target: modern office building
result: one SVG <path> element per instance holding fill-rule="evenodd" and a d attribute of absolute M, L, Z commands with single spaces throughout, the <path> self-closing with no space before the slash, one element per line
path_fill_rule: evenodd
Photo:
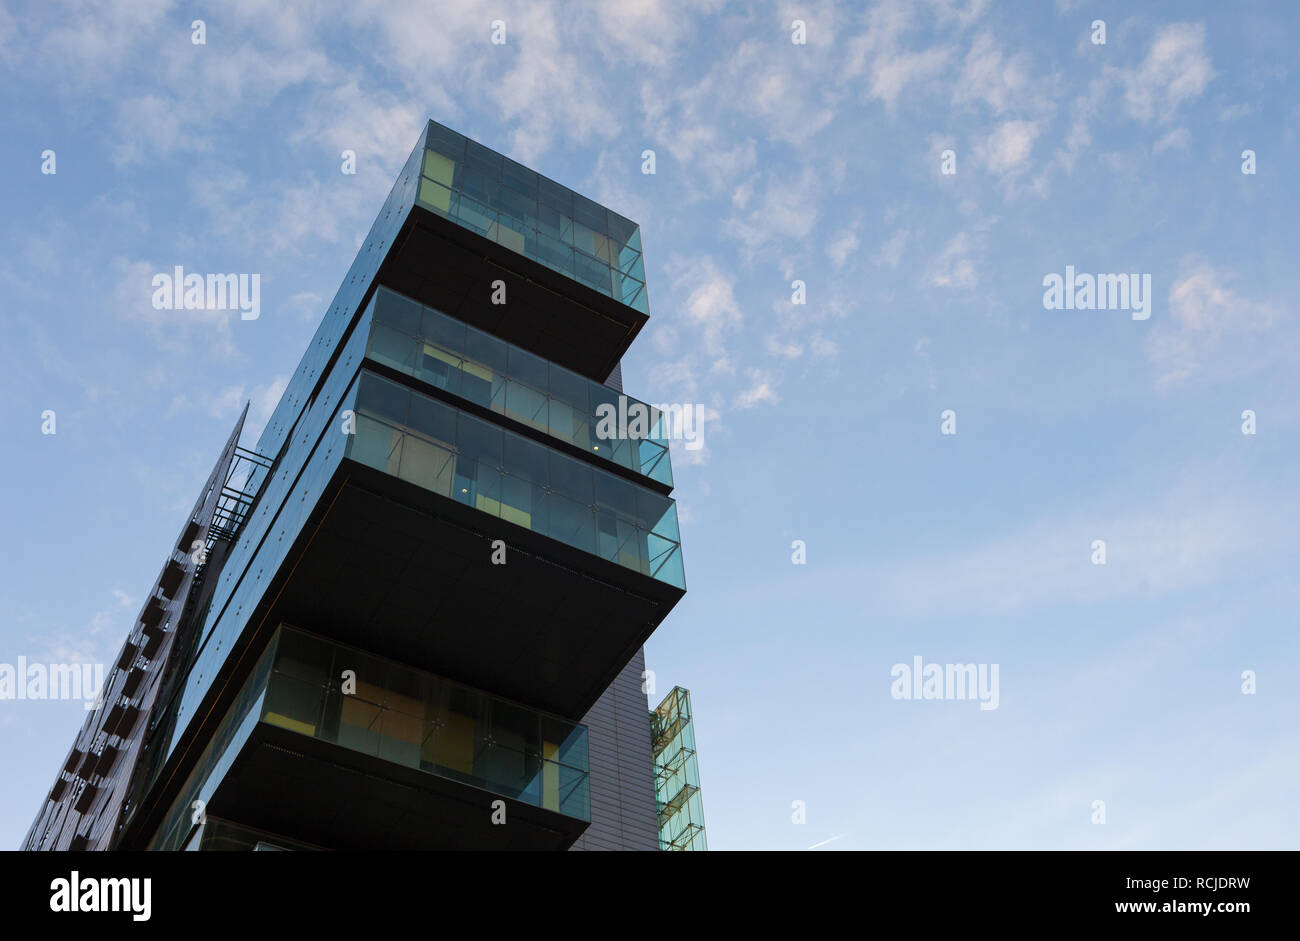
<path fill-rule="evenodd" d="M 689 690 L 679 686 L 674 688 L 650 714 L 652 749 L 660 849 L 678 851 L 706 851 L 707 847 L 701 792 Z"/>
<path fill-rule="evenodd" d="M 241 447 L 241 416 L 167 558 L 145 606 L 25 841 L 25 849 L 375 849 L 394 848 L 655 849 L 664 839 L 645 693 L 643 644 L 686 591 L 663 416 L 603 431 L 600 416 L 639 404 L 622 398 L 620 360 L 648 319 L 639 229 L 634 222 L 432 121 L 408 160 L 257 444 Z M 659 733 L 681 724 L 662 708 Z"/>

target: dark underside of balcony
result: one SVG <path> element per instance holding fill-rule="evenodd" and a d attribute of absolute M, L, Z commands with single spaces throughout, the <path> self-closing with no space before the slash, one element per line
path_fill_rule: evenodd
<path fill-rule="evenodd" d="M 287 622 L 521 703 L 576 720 L 583 715 L 683 595 L 682 590 L 347 459 L 338 470 L 337 492 L 276 600 L 268 623 Z M 492 564 L 495 539 L 505 542 L 505 564 Z"/>
<path fill-rule="evenodd" d="M 609 376 L 648 319 L 647 315 L 435 214 L 416 205 L 393 243 L 375 281 L 601 383 Z M 493 281 L 505 282 L 507 304 L 493 304 Z"/>
<path fill-rule="evenodd" d="M 255 728 L 206 807 L 212 815 L 336 850 L 431 850 L 454 849 L 518 850 L 560 850 L 568 848 L 589 825 L 586 821 L 532 805 L 261 722 Z M 505 800 L 505 825 L 492 823 L 493 801 Z"/>

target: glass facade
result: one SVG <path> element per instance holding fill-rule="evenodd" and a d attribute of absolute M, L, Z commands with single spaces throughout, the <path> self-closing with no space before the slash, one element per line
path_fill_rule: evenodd
<path fill-rule="evenodd" d="M 596 456 L 671 487 L 673 482 L 664 418 L 660 410 L 623 395 L 623 415 L 645 415 L 642 429 L 629 419 L 625 436 L 611 435 L 609 415 L 620 415 L 620 393 L 386 288 L 379 288 L 371 302 L 373 323 L 365 356 L 576 446 Z"/>
<path fill-rule="evenodd" d="M 408 666 L 283 626 L 263 702 L 261 721 L 313 738 L 583 820 L 589 820 L 588 749 L 586 726 L 536 711 Z M 355 689 L 343 690 L 343 671 L 355 674 Z"/>
<path fill-rule="evenodd" d="M 675 508 L 665 415 L 590 378 L 617 359 L 616 341 L 571 330 L 574 372 L 538 355 L 564 359 L 568 347 L 540 322 L 505 341 L 376 282 L 382 278 L 442 304 L 453 295 L 422 273 L 438 267 L 437 245 L 462 252 L 464 239 L 423 212 L 429 210 L 643 314 L 647 309 L 639 229 L 631 221 L 431 121 L 384 204 L 255 447 L 260 460 L 240 488 L 250 495 L 246 516 L 205 575 L 203 603 L 185 614 L 125 814 L 123 831 L 132 845 L 177 849 L 194 842 L 193 802 L 209 800 L 250 737 L 270 725 L 589 821 L 586 728 L 299 631 L 278 633 L 239 692 L 221 682 L 253 634 L 285 619 L 316 628 L 305 582 L 286 592 L 294 577 L 328 579 L 301 559 L 323 566 L 324 551 L 308 537 L 334 505 L 325 492 L 348 459 L 652 578 L 644 594 L 672 599 L 686 584 Z M 557 663 L 555 677 L 500 690 L 578 717 L 584 677 L 606 671 L 604 647 L 575 641 L 565 650 L 597 650 L 586 661 Z M 599 320 L 639 325 L 643 320 L 577 289 L 558 288 L 534 268 L 493 250 L 494 263 L 517 267 L 543 284 L 547 317 L 561 318 L 567 306 L 584 313 L 598 335 Z M 365 664 L 351 695 L 337 689 L 338 656 Z M 610 624 L 631 636 L 646 626 L 631 606 L 609 610 Z M 425 242 L 395 244 L 417 205 Z M 492 689 L 498 673 L 447 668 L 459 678 Z M 229 822 L 218 822 L 203 840 L 241 841 Z M 605 576 L 598 568 L 552 546 L 569 566 Z M 295 644 L 314 653 L 287 654 Z M 391 492 L 414 493 L 389 481 Z"/>
<path fill-rule="evenodd" d="M 685 851 L 705 851 L 707 847 L 689 691 L 681 687 L 675 687 L 650 715 L 656 798 L 660 836 L 660 850 Z"/>
<path fill-rule="evenodd" d="M 674 500 L 503 428 L 363 369 L 355 402 L 356 428 L 348 447 L 347 457 L 543 535 L 678 587 L 685 588 L 678 524 Z"/>
<path fill-rule="evenodd" d="M 430 122 L 419 182 L 417 204 L 642 313 L 648 313 L 639 227 L 629 220 L 555 182 L 435 122 Z"/>
<path fill-rule="evenodd" d="M 195 800 L 208 804 L 259 721 L 585 821 L 590 819 L 588 734 L 585 726 L 504 700 L 403 664 L 281 625 L 222 721 L 170 811 L 151 849 L 182 849 L 193 840 Z M 355 676 L 355 688 L 344 693 L 341 676 L 346 669 Z"/>
<path fill-rule="evenodd" d="M 158 850 L 176 850 L 184 848 L 194 827 L 201 825 L 202 816 L 195 812 L 209 802 L 260 718 L 266 682 L 274 655 L 274 641 L 259 659 L 250 676 L 215 731 L 148 848 Z"/>

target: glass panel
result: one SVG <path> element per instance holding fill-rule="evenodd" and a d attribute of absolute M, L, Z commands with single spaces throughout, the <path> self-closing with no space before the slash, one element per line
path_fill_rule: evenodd
<path fill-rule="evenodd" d="M 684 588 L 684 573 L 680 548 L 677 544 L 667 542 L 652 534 L 648 541 L 648 550 L 651 554 L 650 574 L 657 579 Z"/>
<path fill-rule="evenodd" d="M 575 193 L 573 199 L 573 211 L 572 216 L 576 224 L 584 226 L 594 232 L 605 234 L 608 230 L 606 212 L 604 207 L 595 202 Z"/>
<path fill-rule="evenodd" d="M 643 257 L 638 253 L 632 252 L 627 249 L 623 249 L 620 258 L 619 268 L 620 272 L 641 282 L 645 282 Z"/>
<path fill-rule="evenodd" d="M 541 444 L 363 371 L 359 385 L 357 431 L 347 452 L 354 459 L 500 518 L 683 588 L 678 517 L 673 499 Z M 501 389 L 502 408 L 515 419 L 562 437 L 567 423 L 571 440 L 608 460 L 633 466 L 658 480 L 671 481 L 667 447 L 650 439 L 588 438 L 594 420 L 520 382 L 493 377 L 492 387 Z M 592 399 L 616 394 L 593 383 L 588 390 Z M 401 427 L 374 416 L 403 415 Z M 463 379 L 469 383 L 472 373 L 464 370 Z"/>
<path fill-rule="evenodd" d="M 559 764 L 556 768 L 556 782 L 558 793 L 558 811 L 568 816 L 575 816 L 585 819 L 589 811 L 589 795 L 590 781 L 588 773 Z"/>
<path fill-rule="evenodd" d="M 644 289 L 643 283 L 629 276 L 620 276 L 620 299 L 629 306 L 636 307 Z"/>
<path fill-rule="evenodd" d="M 359 411 L 365 411 L 402 424 L 406 423 L 410 394 L 409 390 L 398 384 L 369 372 L 362 371 L 357 401 Z"/>
<path fill-rule="evenodd" d="M 505 185 L 512 188 L 535 202 L 538 194 L 538 174 L 534 171 L 505 157 L 502 168 L 502 180 Z"/>
<path fill-rule="evenodd" d="M 425 340 L 451 353 L 460 354 L 465 352 L 467 325 L 430 307 L 423 307 L 421 335 Z"/>
<path fill-rule="evenodd" d="M 593 484 L 594 475 L 587 465 L 575 459 L 552 452 L 549 456 L 549 484 L 552 490 L 585 505 L 591 505 L 594 499 Z"/>
<path fill-rule="evenodd" d="M 295 632 L 283 632 L 276 649 L 274 668 L 279 673 L 323 687 L 328 685 L 331 671 L 333 650 L 328 642 L 312 636 Z"/>
<path fill-rule="evenodd" d="M 539 484 L 545 484 L 548 478 L 547 471 L 548 458 L 547 451 L 543 446 L 515 434 L 505 433 L 504 465 L 508 473 Z"/>
<path fill-rule="evenodd" d="M 514 476 L 503 473 L 501 480 L 501 518 L 516 524 L 542 533 L 546 532 L 543 492 L 539 486 Z"/>
<path fill-rule="evenodd" d="M 521 380 L 536 389 L 543 390 L 547 389 L 548 383 L 548 364 L 545 359 L 520 348 L 511 346 L 508 350 L 507 367 L 504 371 L 512 377 Z"/>
<path fill-rule="evenodd" d="M 320 721 L 326 687 L 320 684 L 301 680 L 285 674 L 273 674 L 263 710 L 263 721 L 307 735 L 315 735 Z"/>
<path fill-rule="evenodd" d="M 622 250 L 628 246 L 629 241 L 638 231 L 636 224 L 613 211 L 607 210 L 606 214 L 608 235 L 618 248 Z M 639 252 L 639 242 L 633 251 Z"/>
<path fill-rule="evenodd" d="M 459 162 L 463 160 L 466 144 L 466 137 L 448 128 L 435 124 L 430 124 L 426 143 L 428 147 Z"/>
<path fill-rule="evenodd" d="M 584 412 L 589 409 L 588 392 L 589 380 L 564 368 L 551 364 L 549 368 L 549 389 L 552 394 L 566 403 Z"/>
<path fill-rule="evenodd" d="M 522 223 L 521 232 L 523 227 L 532 228 L 537 227 L 537 205 L 535 197 L 526 196 L 508 187 L 501 188 L 499 206 L 503 214 Z"/>
<path fill-rule="evenodd" d="M 417 339 L 380 324 L 375 324 L 372 329 L 366 352 L 367 356 L 376 361 L 407 372 L 411 371 L 414 365 L 417 352 L 421 345 Z"/>
<path fill-rule="evenodd" d="M 486 236 L 490 228 L 495 225 L 497 213 L 478 199 L 472 199 L 468 194 L 461 197 L 457 209 L 457 218 L 466 227 L 471 229 L 481 235 Z"/>
<path fill-rule="evenodd" d="M 548 499 L 548 536 L 589 553 L 595 553 L 595 521 L 593 511 L 589 505 L 576 502 L 553 492 Z"/>
<path fill-rule="evenodd" d="M 441 448 L 414 435 L 408 435 L 404 442 L 398 476 L 443 496 L 451 496 L 453 466 L 453 455 L 451 451 Z"/>
<path fill-rule="evenodd" d="M 581 819 L 589 819 L 587 731 L 585 727 L 365 652 L 281 627 L 274 668 L 251 679 L 255 694 L 265 685 L 263 721 L 408 767 L 470 784 L 488 791 Z M 354 664 L 357 676 L 355 693 L 342 695 L 339 677 L 329 664 Z M 329 676 L 328 685 L 304 681 L 283 668 L 302 669 L 306 659 L 309 672 Z"/>
<path fill-rule="evenodd" d="M 466 348 L 467 358 L 489 369 L 494 375 L 507 373 L 508 345 L 503 341 L 477 330 L 470 329 L 467 333 Z"/>
<path fill-rule="evenodd" d="M 566 403 L 558 399 L 551 399 L 549 403 L 549 423 L 548 430 L 550 434 L 586 450 L 590 447 L 589 425 L 585 414 L 576 411 Z"/>
<path fill-rule="evenodd" d="M 414 395 L 411 402 L 408 423 L 410 428 L 429 440 L 442 443 L 448 447 L 454 447 L 456 439 L 456 410 L 442 403 L 423 395 Z"/>
<path fill-rule="evenodd" d="M 605 264 L 589 256 L 582 251 L 576 251 L 575 256 L 575 276 L 577 280 L 605 294 L 611 294 L 611 275 L 610 268 Z"/>
<path fill-rule="evenodd" d="M 554 240 L 560 245 L 572 247 L 572 220 L 566 214 L 543 203 L 539 205 L 537 212 L 537 229 L 543 234 Z"/>
<path fill-rule="evenodd" d="M 554 270 L 572 277 L 574 272 L 574 249 L 557 238 L 542 232 L 539 228 L 537 259 Z"/>
<path fill-rule="evenodd" d="M 430 207 L 443 213 L 450 214 L 452 209 L 452 190 L 428 179 L 421 179 L 418 197 L 420 201 Z"/>
<path fill-rule="evenodd" d="M 637 509 L 636 518 L 645 522 L 646 528 L 665 538 L 680 542 L 675 503 L 669 498 L 642 488 L 637 488 Z"/>
<path fill-rule="evenodd" d="M 423 308 L 417 301 L 398 293 L 390 291 L 380 291 L 375 294 L 374 309 L 374 322 L 385 324 L 406 335 L 412 337 L 420 335 L 422 322 Z"/>
<path fill-rule="evenodd" d="M 457 444 L 461 454 L 471 459 L 483 462 L 494 469 L 502 465 L 503 432 L 499 428 L 464 413 L 458 415 Z"/>
<path fill-rule="evenodd" d="M 389 457 L 401 435 L 397 429 L 359 413 L 356 417 L 356 432 L 349 445 L 348 456 L 365 465 L 382 470 L 387 468 Z"/>
<path fill-rule="evenodd" d="M 445 155 L 433 150 L 426 150 L 422 170 L 422 175 L 449 189 L 453 186 L 456 161 Z"/>
<path fill-rule="evenodd" d="M 459 355 L 448 351 L 437 345 L 425 342 L 421 344 L 418 360 L 418 367 L 413 374 L 436 387 L 458 394 L 462 394 L 463 361 Z"/>
<path fill-rule="evenodd" d="M 538 186 L 539 202 L 557 211 L 562 215 L 571 219 L 573 214 L 573 192 L 567 188 L 549 179 L 539 175 Z"/>
<path fill-rule="evenodd" d="M 507 381 L 506 389 L 505 414 L 518 421 L 541 430 L 548 430 L 547 399 L 543 394 L 519 382 Z"/>

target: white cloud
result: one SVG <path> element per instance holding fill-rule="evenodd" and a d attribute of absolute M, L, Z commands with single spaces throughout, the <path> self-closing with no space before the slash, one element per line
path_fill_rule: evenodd
<path fill-rule="evenodd" d="M 1051 110 L 1051 104 L 1044 91 L 1045 79 L 1031 77 L 1028 65 L 1028 54 L 1023 53 L 1010 57 L 1005 56 L 990 33 L 984 32 L 976 37 L 964 61 L 961 73 L 953 88 L 953 103 L 967 105 L 982 102 L 997 115 L 1011 110 L 1039 112 Z"/>
<path fill-rule="evenodd" d="M 1221 376 L 1245 374 L 1259 367 L 1281 349 L 1265 338 L 1280 316 L 1271 304 L 1242 296 L 1229 286 L 1233 278 L 1230 272 L 1216 269 L 1203 259 L 1189 258 L 1184 260 L 1184 273 L 1171 286 L 1168 298 L 1170 319 L 1155 326 L 1148 337 L 1147 352 L 1159 385 L 1174 384 L 1199 373 Z"/>
<path fill-rule="evenodd" d="M 699 386 L 698 373 L 693 358 L 689 355 L 678 359 L 661 361 L 651 365 L 649 369 L 649 377 L 651 385 L 657 392 L 656 398 L 663 401 L 688 401 L 696 398 Z"/>
<path fill-rule="evenodd" d="M 206 397 L 206 409 L 215 418 L 233 418 L 237 416 L 247 401 L 249 409 L 244 431 L 244 438 L 256 440 L 287 388 L 288 376 L 281 375 L 274 378 L 270 383 L 249 386 L 244 384 L 232 385 Z"/>
<path fill-rule="evenodd" d="M 1187 149 L 1190 139 L 1190 134 L 1186 128 L 1180 127 L 1168 132 L 1153 145 L 1153 154 L 1157 154 L 1170 149 Z"/>
<path fill-rule="evenodd" d="M 1013 120 L 999 124 L 988 137 L 976 145 L 976 157 L 990 172 L 1002 176 L 1024 171 L 1035 141 L 1039 133 L 1039 126 L 1031 121 Z"/>
<path fill-rule="evenodd" d="M 873 7 L 868 14 L 868 26 L 866 32 L 849 40 L 849 57 L 841 73 L 841 81 L 858 85 L 862 75 L 866 75 L 867 98 L 880 100 L 891 112 L 895 110 L 901 96 L 909 85 L 923 85 L 937 78 L 955 53 L 953 46 L 936 46 L 920 50 L 905 49 L 902 38 L 912 25 L 912 8 L 899 0 L 884 0 Z"/>
<path fill-rule="evenodd" d="M 814 358 L 824 359 L 838 355 L 839 347 L 836 342 L 823 336 L 822 332 L 816 331 L 809 340 L 809 348 Z"/>
<path fill-rule="evenodd" d="M 937 287 L 964 289 L 973 289 L 979 281 L 973 260 L 971 256 L 975 249 L 975 239 L 967 232 L 960 232 L 951 239 L 932 263 L 927 278 L 929 285 Z"/>
<path fill-rule="evenodd" d="M 1199 97 L 1215 74 L 1205 47 L 1205 30 L 1203 24 L 1172 24 L 1159 28 L 1143 62 L 1134 69 L 1123 72 L 1121 79 L 1124 86 L 1124 100 L 1129 114 L 1140 121 L 1164 123 L 1172 120 L 1173 113 L 1183 102 Z"/>
<path fill-rule="evenodd" d="M 367 92 L 362 90 L 354 79 L 345 83 L 319 92 L 304 112 L 302 122 L 289 139 L 295 144 L 308 143 L 323 146 L 341 168 L 343 150 L 356 152 L 358 175 L 371 172 L 391 185 L 400 165 L 415 144 L 429 116 L 411 100 L 386 91 Z"/>
<path fill-rule="evenodd" d="M 1126 512 L 1117 512 L 1105 501 L 1092 508 L 1042 519 L 967 549 L 903 563 L 881 575 L 877 590 L 903 608 L 919 611 L 942 611 L 951 616 L 1013 610 L 1048 604 L 1096 604 L 1122 598 L 1156 597 L 1217 584 L 1254 559 L 1295 539 L 1284 522 L 1295 501 L 1288 498 L 1285 509 L 1272 497 L 1222 489 L 1222 475 L 1210 475 L 1198 469 L 1171 483 L 1164 493 L 1143 498 Z M 1107 565 L 1092 565 L 1092 540 L 1106 541 Z"/>
<path fill-rule="evenodd" d="M 1090 81 L 1087 92 L 1076 97 L 1070 107 L 1071 123 L 1066 135 L 1064 148 L 1056 153 L 1055 162 L 1068 174 L 1073 172 L 1082 154 L 1093 143 L 1091 124 L 1101 109 L 1109 91 L 1110 83 L 1107 79 L 1101 78 Z"/>
<path fill-rule="evenodd" d="M 713 356 L 723 355 L 725 336 L 742 322 L 743 315 L 734 293 L 734 281 L 711 257 L 706 256 L 686 261 L 675 259 L 668 264 L 668 273 L 673 280 L 672 293 L 685 299 L 678 305 L 684 323 L 698 330 L 704 351 Z"/>
<path fill-rule="evenodd" d="M 629 0 L 616 4 L 597 4 L 593 7 L 597 22 L 606 40 L 599 47 L 616 66 L 624 67 L 630 61 L 660 67 L 669 65 L 684 42 L 693 36 L 702 17 L 721 8 L 723 0 Z"/>
<path fill-rule="evenodd" d="M 897 268 L 901 260 L 911 231 L 905 228 L 897 230 L 882 244 L 878 253 L 871 258 L 872 262 L 877 265 L 883 265 L 892 269 Z"/>
<path fill-rule="evenodd" d="M 860 243 L 857 233 L 852 227 L 836 233 L 831 239 L 827 246 L 827 254 L 836 268 L 842 268 L 849 256 L 859 248 Z"/>
<path fill-rule="evenodd" d="M 180 353 L 188 353 L 192 344 L 226 357 L 234 355 L 236 350 L 231 329 L 231 321 L 240 317 L 238 310 L 204 309 L 187 310 L 157 309 L 153 306 L 153 278 L 160 273 L 172 277 L 174 264 L 160 266 L 146 261 L 134 261 L 119 257 L 111 261 L 110 268 L 114 275 L 110 307 L 123 322 L 143 325 L 150 336 L 161 348 Z"/>
<path fill-rule="evenodd" d="M 748 387 L 740 392 L 735 398 L 734 407 L 739 410 L 748 409 L 763 402 L 774 403 L 779 401 L 771 376 L 764 371 L 756 368 L 747 369 Z"/>
<path fill-rule="evenodd" d="M 210 143 L 198 133 L 197 112 L 183 107 L 177 100 L 150 93 L 125 99 L 117 105 L 116 136 L 110 153 L 114 164 L 121 167 L 136 163 L 156 161 L 178 152 L 196 152 L 208 149 Z"/>
<path fill-rule="evenodd" d="M 753 210 L 742 216 L 734 216 L 724 221 L 723 230 L 740 241 L 752 253 L 772 244 L 805 239 L 811 234 L 818 219 L 822 179 L 812 168 L 806 168 L 793 180 L 786 171 L 772 171 L 768 173 L 764 190 L 756 200 Z"/>
<path fill-rule="evenodd" d="M 789 340 L 782 340 L 769 334 L 765 339 L 765 348 L 769 354 L 787 359 L 797 359 L 803 356 L 804 348 L 796 342 Z"/>
<path fill-rule="evenodd" d="M 514 124 L 510 139 L 511 154 L 517 159 L 528 164 L 554 144 L 556 127 L 563 127 L 566 137 L 579 143 L 616 138 L 621 129 L 621 116 L 601 83 L 577 78 L 588 74 L 569 43 L 572 27 L 563 11 L 541 5 L 527 5 L 511 16 L 515 47 L 511 56 L 501 55 L 509 64 L 485 83 L 489 98 L 497 105 L 503 118 Z M 482 21 L 484 55 L 501 54 L 504 48 L 487 44 L 486 30 L 490 17 Z"/>
<path fill-rule="evenodd" d="M 177 19 L 168 15 L 172 0 L 138 0 L 140 2 L 66 5 L 61 10 L 51 3 L 46 11 L 53 21 L 43 29 L 44 39 L 39 48 L 32 50 L 38 60 L 54 66 L 56 75 L 71 84 L 86 85 L 98 83 L 109 73 L 138 59 L 140 47 L 153 42 L 157 49 L 157 33 Z M 176 29 L 174 41 L 189 43 L 188 30 Z"/>

